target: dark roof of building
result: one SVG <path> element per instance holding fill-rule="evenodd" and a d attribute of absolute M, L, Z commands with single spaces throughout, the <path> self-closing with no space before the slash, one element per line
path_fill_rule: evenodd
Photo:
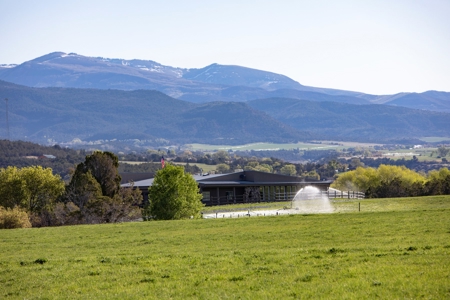
<path fill-rule="evenodd" d="M 121 184 L 129 183 L 131 182 L 135 182 L 151 178 L 153 178 L 155 174 L 153 173 L 137 173 L 125 172 L 127 173 L 122 173 L 118 174 L 121 176 Z"/>
<path fill-rule="evenodd" d="M 305 184 L 305 183 L 318 185 L 323 184 L 329 184 L 333 181 L 310 180 L 306 181 L 299 177 L 255 171 L 242 171 L 239 172 L 224 174 L 196 175 L 193 176 L 200 186 L 251 186 L 286 185 Z M 134 182 L 133 186 L 143 188 L 151 186 L 154 178 L 148 178 L 143 180 L 135 181 Z M 126 183 L 121 185 L 126 187 L 132 184 Z"/>

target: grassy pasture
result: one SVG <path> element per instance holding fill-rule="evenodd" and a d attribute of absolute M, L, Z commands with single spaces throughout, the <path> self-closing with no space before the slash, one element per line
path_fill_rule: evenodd
<path fill-rule="evenodd" d="M 203 170 L 203 172 L 208 172 L 216 170 L 216 165 L 209 165 L 201 163 L 188 163 L 192 166 L 197 166 Z M 147 163 L 149 162 L 145 162 L 127 161 L 121 161 L 118 163 L 124 163 L 133 165 L 137 165 Z M 186 162 L 176 162 L 170 161 L 171 164 L 179 165 L 184 166 L 186 165 Z M 152 163 L 160 165 L 160 163 L 158 162 L 154 162 Z"/>
<path fill-rule="evenodd" d="M 194 166 L 196 166 L 203 170 L 204 173 L 214 171 L 216 170 L 217 165 L 210 165 L 202 163 L 189 163 L 189 165 Z M 186 162 L 171 162 L 173 161 L 169 162 L 172 164 L 184 166 L 186 165 Z"/>
<path fill-rule="evenodd" d="M 152 163 L 154 162 L 138 161 L 119 161 L 119 164 L 123 163 L 122 164 L 138 165 L 146 163 Z M 161 163 L 156 162 L 159 164 Z"/>
<path fill-rule="evenodd" d="M 251 150 L 278 150 L 282 149 L 289 150 L 296 149 L 298 148 L 302 150 L 320 150 L 337 149 L 338 147 L 337 145 L 321 144 L 299 143 L 285 143 L 281 144 L 269 143 L 253 143 L 249 144 L 232 146 L 230 145 L 219 145 L 197 144 L 190 144 L 189 147 L 193 150 L 209 151 L 226 150 L 240 151 Z"/>
<path fill-rule="evenodd" d="M 431 142 L 429 143 L 437 142 L 446 141 L 450 140 L 450 137 L 423 137 L 419 139 L 425 142 Z"/>
<path fill-rule="evenodd" d="M 398 198 L 369 199 L 349 199 L 343 198 L 330 199 L 334 213 L 368 212 L 408 211 L 421 210 L 426 210 L 430 208 L 435 209 L 450 209 L 450 196 L 446 195 L 441 196 L 418 197 Z M 227 212 L 244 211 L 248 210 L 252 211 L 271 210 L 279 210 L 291 207 L 291 201 L 285 201 L 281 202 L 268 202 L 241 204 L 204 207 L 203 212 L 206 213 Z"/>
<path fill-rule="evenodd" d="M 381 144 L 369 143 L 352 142 L 334 141 L 317 141 L 321 143 L 304 143 L 300 142 L 296 143 L 253 143 L 242 145 L 220 145 L 198 144 L 191 144 L 187 145 L 190 149 L 195 150 L 207 151 L 228 150 L 238 151 L 241 150 L 243 151 L 248 150 L 278 150 L 282 149 L 286 150 L 290 150 L 299 148 L 301 150 L 327 150 L 332 149 L 341 150 L 345 148 L 354 147 L 359 147 L 368 148 Z"/>
<path fill-rule="evenodd" d="M 432 152 L 437 150 L 437 148 L 421 148 L 417 149 L 400 149 L 391 151 L 389 150 L 382 150 L 379 152 L 383 153 L 384 157 L 387 157 L 396 160 L 404 158 L 404 159 L 408 160 L 413 159 L 413 156 L 417 156 L 415 157 L 420 161 L 441 161 L 441 159 L 437 159 L 436 154 L 433 156 L 429 156 L 433 153 Z"/>
<path fill-rule="evenodd" d="M 388 299 L 423 298 L 446 299 L 450 298 L 450 196 L 344 201 L 333 201 L 337 214 L 300 215 L 230 219 L 214 219 L 148 222 L 8 230 L 0 230 L 0 298 L 5 299 L 169 299 L 262 299 L 331 298 L 354 299 L 377 298 Z M 362 212 L 355 210 L 356 202 L 361 202 Z"/>

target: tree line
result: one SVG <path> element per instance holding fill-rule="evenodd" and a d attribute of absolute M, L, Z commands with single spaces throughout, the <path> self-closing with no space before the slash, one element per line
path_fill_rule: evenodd
<path fill-rule="evenodd" d="M 105 223 L 134 220 L 141 217 L 141 208 L 142 196 L 139 189 L 121 188 L 120 183 L 120 177 L 118 171 L 118 158 L 111 152 L 97 152 L 86 156 L 85 161 L 78 164 L 67 185 L 58 174 L 53 174 L 52 169 L 39 166 L 34 166 L 19 168 L 12 166 L 0 169 L 0 206 L 3 207 L 0 219 L 0 226 L 7 227 L 1 224 L 5 222 L 5 216 L 17 215 L 19 210 L 28 214 L 32 226 L 48 226 Z"/>
<path fill-rule="evenodd" d="M 441 195 L 450 194 L 450 172 L 446 167 L 439 170 L 433 170 L 426 174 L 419 173 L 402 166 L 397 166 L 381 165 L 377 168 L 370 168 L 358 167 L 354 170 L 342 174 L 333 182 L 332 187 L 342 190 L 347 190 L 360 191 L 365 193 L 366 197 L 371 198 L 407 197 L 414 196 L 418 196 Z"/>
<path fill-rule="evenodd" d="M 59 174 L 63 179 L 68 180 L 70 179 L 70 173 L 74 165 L 83 161 L 87 153 L 85 150 L 75 150 L 67 148 L 63 148 L 58 145 L 50 146 L 43 146 L 32 142 L 20 141 L 0 140 L 0 168 L 6 168 L 9 166 L 14 166 L 20 168 L 29 167 L 39 165 L 45 168 L 51 168 L 54 174 Z M 44 154 L 54 155 L 55 159 L 41 158 Z"/>

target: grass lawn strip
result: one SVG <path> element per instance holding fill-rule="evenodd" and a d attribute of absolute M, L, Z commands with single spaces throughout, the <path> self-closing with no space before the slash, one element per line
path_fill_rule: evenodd
<path fill-rule="evenodd" d="M 56 299 L 136 299 L 140 298 L 159 299 L 163 298 L 192 299 L 221 298 L 225 299 L 322 298 L 360 299 L 365 298 L 429 298 L 444 299 L 450 297 L 450 196 L 389 199 L 362 200 L 362 212 L 351 211 L 347 214 L 342 207 L 356 204 L 352 201 L 332 203 L 342 208 L 340 213 L 317 215 L 298 215 L 271 217 L 207 220 L 166 221 L 7 230 L 0 230 L 0 286 L 0 298 L 9 299 Z"/>

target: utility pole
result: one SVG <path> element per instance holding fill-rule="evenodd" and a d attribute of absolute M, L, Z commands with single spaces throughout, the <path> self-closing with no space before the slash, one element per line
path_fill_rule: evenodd
<path fill-rule="evenodd" d="M 7 135 L 7 139 L 10 140 L 9 124 L 8 111 L 8 100 L 9 99 L 5 98 L 6 108 L 6 127 Z"/>

